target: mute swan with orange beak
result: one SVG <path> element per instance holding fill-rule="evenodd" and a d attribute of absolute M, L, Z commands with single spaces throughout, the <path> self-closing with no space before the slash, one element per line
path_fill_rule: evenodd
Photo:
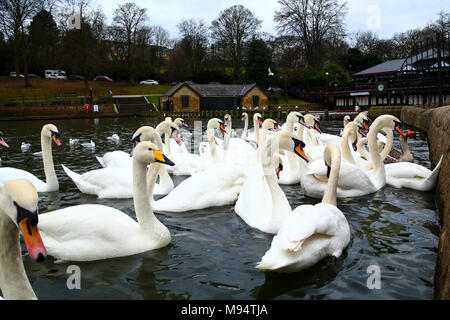
<path fill-rule="evenodd" d="M 32 183 L 25 179 L 9 180 L 0 189 L 0 288 L 5 299 L 18 300 L 27 299 L 25 300 L 37 299 L 26 274 L 22 259 L 22 255 L 19 237 L 19 229 L 21 233 L 31 259 L 41 263 L 45 258 L 47 254 L 39 232 L 38 225 L 39 218 L 38 213 L 38 197 L 36 189 Z"/>

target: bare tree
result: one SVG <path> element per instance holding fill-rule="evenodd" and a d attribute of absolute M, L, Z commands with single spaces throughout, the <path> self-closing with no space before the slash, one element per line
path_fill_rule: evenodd
<path fill-rule="evenodd" d="M 212 39 L 216 41 L 217 44 L 222 45 L 226 54 L 230 57 L 233 68 L 233 75 L 234 81 L 239 81 L 242 77 L 241 73 L 243 62 L 245 45 L 252 37 L 256 35 L 261 25 L 262 21 L 256 18 L 256 16 L 248 9 L 241 5 L 235 5 L 221 12 L 218 18 L 212 21 L 210 29 Z"/>
<path fill-rule="evenodd" d="M 177 26 L 182 39 L 178 42 L 176 46 L 178 49 L 183 51 L 183 55 L 179 55 L 185 57 L 190 64 L 190 70 L 193 74 L 200 70 L 205 57 L 208 45 L 208 41 L 207 32 L 208 30 L 204 21 L 200 19 L 192 19 L 182 20 Z"/>
<path fill-rule="evenodd" d="M 136 66 L 136 52 L 139 42 L 142 42 L 143 29 L 148 28 L 148 23 L 149 19 L 146 8 L 140 8 L 136 3 L 128 3 L 121 5 L 114 11 L 113 24 L 114 33 L 116 37 L 116 41 L 120 42 L 124 49 L 123 51 L 129 74 L 129 80 L 133 83 L 135 82 Z"/>
<path fill-rule="evenodd" d="M 28 77 L 28 59 L 25 41 L 25 31 L 27 24 L 32 18 L 41 8 L 42 2 L 35 0 L 0 0 L 0 21 L 5 34 L 11 39 L 13 40 L 14 52 L 14 58 L 16 77 L 19 77 L 20 73 L 20 58 L 22 58 L 25 78 L 25 86 L 31 86 Z"/>
<path fill-rule="evenodd" d="M 300 44 L 304 47 L 308 64 L 314 67 L 321 67 L 323 63 L 324 51 L 324 44 L 328 41 L 334 41 L 345 36 L 345 30 L 344 21 L 347 10 L 346 3 L 341 4 L 336 0 L 278 0 L 281 7 L 279 11 L 275 11 L 274 20 L 277 24 L 277 29 L 280 35 L 293 36 L 297 38 Z"/>
<path fill-rule="evenodd" d="M 167 52 L 168 47 L 171 45 L 171 41 L 169 32 L 163 27 L 159 25 L 152 28 L 153 32 L 153 40 L 152 42 L 155 47 L 156 58 L 157 60 L 156 65 L 159 72 L 160 67 L 161 69 L 163 59 Z"/>

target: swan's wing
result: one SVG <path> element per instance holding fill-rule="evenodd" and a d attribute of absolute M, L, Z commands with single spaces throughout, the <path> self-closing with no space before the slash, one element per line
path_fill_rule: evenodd
<path fill-rule="evenodd" d="M 343 215 L 339 209 L 332 205 L 325 203 L 320 203 L 314 206 L 310 205 L 303 205 L 296 208 L 286 219 L 278 234 L 280 243 L 280 248 L 284 250 L 294 251 L 295 252 L 301 250 L 304 241 L 315 234 L 326 235 L 331 237 L 335 235 L 338 228 L 339 220 L 342 220 Z"/>
<path fill-rule="evenodd" d="M 425 179 L 430 176 L 432 172 L 428 169 L 422 166 L 418 165 L 414 163 L 404 162 L 400 162 L 396 163 L 391 163 L 385 165 L 386 174 L 393 178 L 399 179 L 406 178 L 410 178 Z"/>

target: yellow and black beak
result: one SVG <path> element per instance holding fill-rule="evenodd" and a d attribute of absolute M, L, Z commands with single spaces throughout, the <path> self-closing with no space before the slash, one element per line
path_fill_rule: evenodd
<path fill-rule="evenodd" d="M 407 136 L 406 135 L 400 128 L 401 123 L 397 121 L 394 121 L 395 125 L 395 127 L 394 127 L 397 132 L 403 136 Z"/>
<path fill-rule="evenodd" d="M 308 158 L 305 153 L 303 149 L 305 146 L 304 142 L 298 139 L 294 138 L 292 138 L 295 144 L 294 150 L 295 151 L 293 152 L 302 158 L 307 162 L 309 162 Z"/>
<path fill-rule="evenodd" d="M 23 218 L 18 224 L 21 231 L 22 235 L 30 257 L 34 260 L 38 262 L 42 262 L 45 258 L 47 254 L 46 249 L 41 238 L 37 225 L 37 222 L 33 225 L 28 218 Z"/>
<path fill-rule="evenodd" d="M 159 150 L 153 150 L 155 161 L 161 163 L 171 166 L 174 166 L 175 164 L 163 154 L 163 152 Z"/>

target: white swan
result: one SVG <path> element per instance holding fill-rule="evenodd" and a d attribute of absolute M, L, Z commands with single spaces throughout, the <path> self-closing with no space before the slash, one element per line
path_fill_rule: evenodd
<path fill-rule="evenodd" d="M 294 137 L 291 133 L 284 131 L 273 133 L 262 147 L 262 163 L 249 172 L 242 190 L 234 207 L 236 214 L 240 216 L 247 224 L 264 232 L 273 234 L 277 233 L 287 215 L 291 213 L 291 207 L 284 193 L 278 184 L 273 168 L 279 165 L 273 162 L 274 153 L 281 149 L 293 153 L 307 161 L 307 158 L 303 151 L 304 143 Z"/>
<path fill-rule="evenodd" d="M 107 137 L 107 139 L 117 143 L 118 142 L 120 141 L 120 137 L 115 133 L 113 134 L 111 135 L 113 136 Z"/>
<path fill-rule="evenodd" d="M 314 205 L 302 205 L 296 208 L 284 221 L 277 235 L 273 238 L 270 249 L 266 252 L 256 267 L 262 271 L 295 272 L 311 267 L 328 255 L 338 259 L 350 242 L 350 227 L 344 215 L 336 206 L 336 191 L 341 161 L 339 148 L 335 146 L 327 146 L 324 152 L 324 157 L 329 178 L 326 190 L 321 203 Z"/>
<path fill-rule="evenodd" d="M 159 171 L 160 162 L 170 165 L 174 164 L 150 142 L 146 141 L 138 144 L 135 150 L 133 158 L 133 166 L 134 206 L 137 218 L 137 222 L 126 214 L 114 208 L 101 205 L 86 204 L 66 208 L 39 215 L 42 238 L 49 254 L 60 260 L 79 261 L 91 261 L 132 255 L 163 247 L 169 244 L 171 240 L 170 233 L 166 226 L 157 219 L 153 212 L 151 202 L 151 193 Z M 146 171 L 148 163 L 152 163 L 149 169 L 152 178 L 149 185 L 147 185 Z"/>
<path fill-rule="evenodd" d="M 26 274 L 22 259 L 22 255 L 19 237 L 19 228 L 21 232 L 30 257 L 39 262 L 43 261 L 46 256 L 46 250 L 40 236 L 38 225 L 38 197 L 36 189 L 30 181 L 23 179 L 7 181 L 0 189 L 0 284 L 0 288 L 5 298 L 13 300 L 32 299 L 37 299 Z"/>
<path fill-rule="evenodd" d="M 51 144 L 53 140 L 57 146 L 61 146 L 58 129 L 52 124 L 43 125 L 41 132 L 41 144 L 46 182 L 44 182 L 29 172 L 25 171 L 25 170 L 8 167 L 0 168 L 0 185 L 9 180 L 24 178 L 32 182 L 38 192 L 50 192 L 59 190 L 59 183 L 55 171 L 53 161 Z"/>
<path fill-rule="evenodd" d="M 187 148 L 187 147 L 185 143 L 186 142 L 181 139 L 176 140 L 173 136 L 172 138 L 174 139 L 170 139 L 171 150 L 172 154 L 175 153 L 190 153 Z M 173 123 L 178 129 L 178 135 L 180 136 L 185 134 L 181 132 L 182 127 L 183 128 L 188 128 L 187 124 L 183 118 L 176 118 L 173 122 Z M 167 116 L 166 120 L 169 120 L 171 123 L 171 118 Z M 186 130 L 183 132 L 187 132 Z"/>
<path fill-rule="evenodd" d="M 91 170 L 81 175 L 62 165 L 65 172 L 72 180 L 82 193 L 96 195 L 100 198 L 133 198 L 133 171 L 132 169 L 133 161 L 127 153 L 120 151 L 116 151 L 105 154 L 103 158 L 97 158 L 105 167 L 101 169 Z M 161 138 L 154 128 L 147 126 L 143 126 L 134 133 L 132 140 L 133 144 L 132 155 L 136 146 L 142 141 L 152 141 L 161 151 L 163 146 Z M 163 166 L 159 171 L 160 183 L 155 185 L 153 193 L 159 195 L 164 195 L 170 192 L 174 187 L 174 183 Z"/>
<path fill-rule="evenodd" d="M 258 146 L 260 134 L 259 130 L 259 126 L 263 126 L 263 122 L 261 114 L 257 112 L 253 114 L 253 128 L 254 128 L 253 132 L 249 132 L 248 135 L 247 140 L 256 143 Z"/>
<path fill-rule="evenodd" d="M 400 122 L 396 117 L 389 115 L 384 115 L 377 118 L 370 127 L 368 138 L 369 144 L 370 158 L 372 163 L 371 170 L 366 170 L 346 161 L 342 161 L 337 188 L 337 197 L 352 197 L 365 195 L 375 192 L 386 185 L 386 180 L 385 167 L 378 151 L 377 140 L 377 134 L 381 129 L 390 130 L 394 129 L 400 131 L 399 127 Z M 306 195 L 316 198 L 321 198 L 325 192 L 327 180 L 326 173 L 322 160 L 313 161 L 307 168 L 301 161 L 301 185 Z M 344 138 L 342 144 L 344 145 Z"/>
<path fill-rule="evenodd" d="M 296 157 L 292 152 L 288 152 L 285 156 L 281 155 L 281 159 L 283 164 L 283 169 L 280 173 L 278 183 L 287 185 L 299 183 L 300 181 L 300 167 L 298 163 L 299 160 Z M 289 113 L 286 122 L 286 131 L 294 135 L 294 125 L 297 124 L 304 127 L 309 127 L 304 121 L 303 115 L 299 112 L 294 111 Z M 297 133 L 298 131 L 301 129 L 297 129 Z"/>
<path fill-rule="evenodd" d="M 242 139 L 247 140 L 248 134 L 248 113 L 244 112 L 243 114 L 242 112 L 241 120 L 245 121 L 244 122 L 244 128 L 242 132 L 241 137 Z"/>

